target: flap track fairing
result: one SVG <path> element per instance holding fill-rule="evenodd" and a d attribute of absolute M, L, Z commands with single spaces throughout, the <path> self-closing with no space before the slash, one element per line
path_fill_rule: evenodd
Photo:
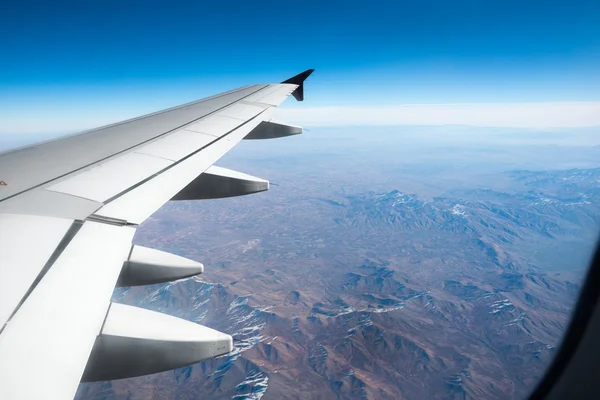
<path fill-rule="evenodd" d="M 187 320 L 140 308 L 112 302 L 100 335 L 97 338 L 81 381 L 88 382 L 120 379 L 150 374 L 190 365 L 211 358 L 227 354 L 234 349 L 231 336 Z"/>
<path fill-rule="evenodd" d="M 263 121 L 246 136 L 245 136 L 244 140 L 249 140 L 272 139 L 295 135 L 303 133 L 303 128 L 299 126 L 285 124 L 280 122 L 276 122 L 272 120 L 270 121 Z"/>
<path fill-rule="evenodd" d="M 265 191 L 269 189 L 269 182 L 266 180 L 221 167 L 218 167 L 213 165 L 189 184 L 170 200 L 194 200 L 224 198 L 245 195 Z"/>
<path fill-rule="evenodd" d="M 129 259 L 124 263 L 116 287 L 129 286 L 136 286 L 167 282 L 192 276 L 198 275 L 203 273 L 204 267 L 201 263 L 179 256 L 169 253 L 141 246 L 134 245 L 130 254 Z"/>

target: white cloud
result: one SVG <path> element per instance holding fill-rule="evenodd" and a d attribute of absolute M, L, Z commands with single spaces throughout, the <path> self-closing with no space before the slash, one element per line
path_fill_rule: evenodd
<path fill-rule="evenodd" d="M 379 125 L 461 125 L 499 127 L 546 128 L 563 127 L 579 127 L 600 126 L 600 102 L 541 102 L 539 103 L 498 103 L 476 104 L 422 104 L 373 107 L 351 107 L 281 108 L 276 111 L 275 118 L 292 123 L 307 126 Z"/>
<path fill-rule="evenodd" d="M 474 126 L 539 128 L 600 126 L 600 102 L 571 102 L 468 104 L 432 104 L 338 107 L 308 107 L 309 102 L 288 108 L 282 107 L 276 109 L 275 118 L 289 123 L 308 126 L 381 125 L 446 125 L 453 124 Z M 53 107 L 32 107 L 28 109 L 0 110 L 0 139 L 5 141 L 20 138 L 27 142 L 27 136 L 40 140 L 94 128 L 141 115 L 154 111 L 150 107 L 128 103 L 126 107 L 118 104 L 113 107 L 89 107 L 60 104 Z"/>

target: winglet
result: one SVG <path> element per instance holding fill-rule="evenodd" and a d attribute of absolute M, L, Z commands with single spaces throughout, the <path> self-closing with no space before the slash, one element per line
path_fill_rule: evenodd
<path fill-rule="evenodd" d="M 297 101 L 303 101 L 304 97 L 304 82 L 312 73 L 315 69 L 309 69 L 297 75 L 282 82 L 282 83 L 293 84 L 298 85 L 298 87 L 292 94 Z"/>

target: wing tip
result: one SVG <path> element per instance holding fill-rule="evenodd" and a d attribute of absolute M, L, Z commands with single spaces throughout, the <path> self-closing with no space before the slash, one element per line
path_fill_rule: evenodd
<path fill-rule="evenodd" d="M 287 84 L 294 84 L 299 86 L 292 94 L 297 101 L 304 101 L 304 82 L 314 71 L 314 69 L 308 69 L 296 75 L 282 82 L 282 83 Z"/>

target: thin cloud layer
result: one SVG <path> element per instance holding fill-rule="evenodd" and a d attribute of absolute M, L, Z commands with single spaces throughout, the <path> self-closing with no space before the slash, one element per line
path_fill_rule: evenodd
<path fill-rule="evenodd" d="M 438 104 L 337 107 L 307 107 L 303 104 L 289 108 L 281 107 L 275 110 L 274 118 L 293 124 L 305 126 L 333 126 L 366 125 L 380 126 L 391 125 L 457 125 L 499 127 L 548 128 L 600 126 L 600 102 L 548 102 L 544 103 L 447 104 Z M 35 110 L 28 114 L 21 112 L 1 114 L 0 138 L 7 139 L 33 135 L 37 138 L 47 134 L 51 137 L 90 129 L 142 115 L 152 110 L 123 108 L 119 111 L 100 109 L 83 109 L 76 112 L 66 107 L 47 111 Z"/>
<path fill-rule="evenodd" d="M 306 126 L 382 125 L 460 125 L 498 127 L 545 128 L 600 126 L 600 102 L 545 102 L 543 103 L 499 103 L 477 104 L 425 104 L 372 107 L 353 107 L 281 108 L 276 110 L 275 118 Z"/>

